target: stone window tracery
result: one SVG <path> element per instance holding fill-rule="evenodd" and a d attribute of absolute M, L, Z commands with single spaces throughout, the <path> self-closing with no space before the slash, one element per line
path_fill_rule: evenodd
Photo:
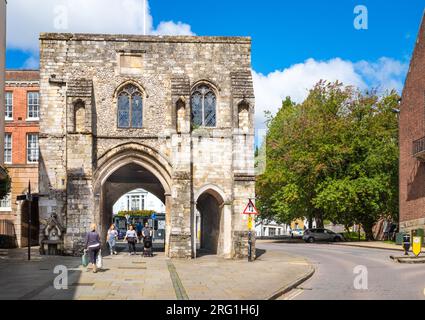
<path fill-rule="evenodd" d="M 206 84 L 201 84 L 196 87 L 193 91 L 191 99 L 192 119 L 192 125 L 196 127 L 215 127 L 217 123 L 216 114 L 216 106 L 217 100 L 216 95 L 212 89 Z"/>
<path fill-rule="evenodd" d="M 139 89 L 135 85 L 129 84 L 122 88 L 118 94 L 118 128 L 143 128 L 143 96 Z"/>

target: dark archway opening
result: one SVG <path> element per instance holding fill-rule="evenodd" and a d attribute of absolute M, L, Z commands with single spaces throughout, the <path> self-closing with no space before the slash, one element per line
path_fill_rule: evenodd
<path fill-rule="evenodd" d="M 101 222 L 101 231 L 103 239 L 106 239 L 106 232 L 113 222 L 118 227 L 116 218 L 113 214 L 113 208 L 115 203 L 124 195 L 136 189 L 142 189 L 152 194 L 165 204 L 165 190 L 158 178 L 146 168 L 136 163 L 130 163 L 123 166 L 110 175 L 103 185 L 102 189 Z M 165 212 L 157 212 L 157 218 L 156 222 L 151 216 L 144 216 L 136 214 L 128 219 L 124 217 L 125 221 L 119 224 L 120 231 L 124 233 L 129 224 L 136 225 L 141 222 L 142 226 L 147 221 L 154 232 L 154 245 L 155 251 L 164 251 L 165 249 Z M 118 241 L 118 251 L 127 251 L 127 246 L 123 241 Z M 143 243 L 138 243 L 138 251 L 143 251 Z"/>
<path fill-rule="evenodd" d="M 208 193 L 203 193 L 199 198 L 197 202 L 197 209 L 199 212 L 199 217 L 200 221 L 197 221 L 200 244 L 200 249 L 198 255 L 209 254 L 218 254 L 220 245 L 220 239 L 222 220 L 222 206 L 215 196 Z"/>

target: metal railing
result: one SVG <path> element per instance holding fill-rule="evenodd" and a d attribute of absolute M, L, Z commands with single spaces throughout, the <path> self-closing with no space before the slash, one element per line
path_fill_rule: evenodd
<path fill-rule="evenodd" d="M 422 138 L 417 140 L 413 142 L 413 156 L 416 156 L 420 154 L 425 152 L 425 137 Z"/>

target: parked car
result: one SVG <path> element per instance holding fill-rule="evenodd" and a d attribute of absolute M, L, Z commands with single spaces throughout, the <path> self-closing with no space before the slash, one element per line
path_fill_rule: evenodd
<path fill-rule="evenodd" d="M 302 229 L 294 229 L 290 231 L 291 238 L 302 238 L 304 234 L 304 230 Z"/>
<path fill-rule="evenodd" d="M 309 229 L 304 232 L 303 239 L 304 241 L 309 243 L 313 243 L 317 241 L 333 242 L 337 242 L 345 240 L 344 239 L 342 235 L 327 229 Z"/>

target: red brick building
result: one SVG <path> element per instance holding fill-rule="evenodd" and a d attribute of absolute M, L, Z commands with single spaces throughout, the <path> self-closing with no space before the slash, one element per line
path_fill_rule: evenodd
<path fill-rule="evenodd" d="M 400 227 L 401 231 L 411 231 L 412 229 L 425 228 L 425 20 L 423 17 L 415 49 L 413 54 L 402 97 L 400 116 Z"/>
<path fill-rule="evenodd" d="M 39 121 L 39 71 L 31 70 L 6 70 L 6 76 L 5 99 L 5 136 L 4 155 L 5 165 L 8 170 L 12 181 L 11 194 L 8 198 L 0 201 L 0 220 L 6 220 L 13 221 L 17 243 L 18 246 L 27 246 L 27 234 L 28 204 L 24 201 L 17 201 L 17 196 L 27 192 L 29 181 L 31 181 L 31 192 L 38 193 L 38 164 L 39 150 L 38 143 Z M 35 225 L 32 228 L 33 239 L 35 243 L 38 239 L 38 218 L 33 220 Z"/>

